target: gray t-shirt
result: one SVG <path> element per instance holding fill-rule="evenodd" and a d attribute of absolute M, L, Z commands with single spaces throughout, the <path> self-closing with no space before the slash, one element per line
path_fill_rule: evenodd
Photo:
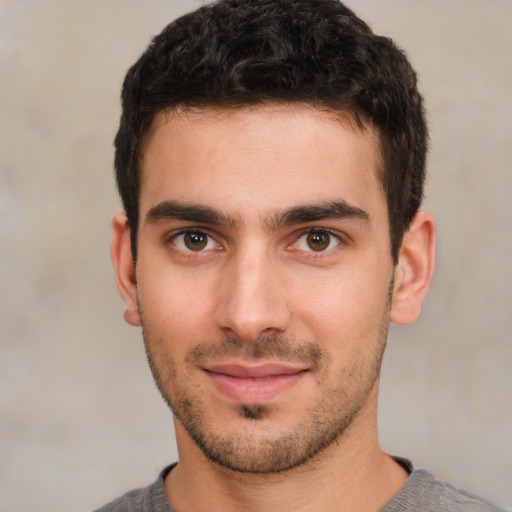
<path fill-rule="evenodd" d="M 403 459 L 397 459 L 411 474 L 399 493 L 379 512 L 506 512 L 506 510 L 482 498 L 463 490 L 458 489 L 447 483 L 435 479 L 434 475 L 423 469 L 414 470 L 411 463 Z M 153 484 L 145 488 L 133 490 L 94 512 L 176 512 L 171 505 L 166 495 L 164 487 L 164 479 L 175 465 L 172 465 L 164 470 Z"/>

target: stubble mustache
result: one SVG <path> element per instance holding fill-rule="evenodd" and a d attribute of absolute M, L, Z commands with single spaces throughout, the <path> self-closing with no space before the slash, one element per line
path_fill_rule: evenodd
<path fill-rule="evenodd" d="M 252 361 L 273 359 L 281 361 L 305 363 L 311 369 L 318 369 L 324 365 L 326 357 L 324 351 L 318 344 L 311 342 L 303 342 L 279 336 L 263 336 L 250 341 L 240 339 L 236 337 L 227 337 L 219 342 L 201 343 L 192 348 L 185 358 L 186 363 L 197 367 L 216 360 L 227 358 Z"/>

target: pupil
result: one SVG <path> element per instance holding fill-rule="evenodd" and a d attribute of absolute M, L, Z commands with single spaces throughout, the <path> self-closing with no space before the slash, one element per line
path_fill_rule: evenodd
<path fill-rule="evenodd" d="M 327 248 L 329 244 L 329 240 L 330 240 L 328 235 L 324 233 L 310 233 L 307 240 L 311 249 L 315 251 L 319 251 L 323 250 Z"/>
<path fill-rule="evenodd" d="M 207 242 L 206 238 L 207 237 L 200 233 L 187 233 L 185 237 L 185 243 L 188 248 L 192 250 L 199 250 L 205 247 Z"/>

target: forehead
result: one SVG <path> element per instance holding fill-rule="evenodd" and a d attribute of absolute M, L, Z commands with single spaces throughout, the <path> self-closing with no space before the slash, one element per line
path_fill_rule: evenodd
<path fill-rule="evenodd" d="M 213 109 L 175 110 L 157 114 L 146 142 L 141 163 L 141 180 L 140 205 L 141 217 L 159 202 L 169 200 L 202 204 L 229 211 L 230 215 L 242 214 L 256 216 L 272 210 L 293 207 L 298 204 L 340 199 L 370 211 L 386 200 L 379 180 L 381 161 L 378 136 L 370 126 L 361 127 L 347 114 L 340 115 L 303 105 L 283 105 L 279 104 L 236 109 Z"/>

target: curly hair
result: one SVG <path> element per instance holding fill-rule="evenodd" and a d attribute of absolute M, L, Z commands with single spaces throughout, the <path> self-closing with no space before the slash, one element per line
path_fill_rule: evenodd
<path fill-rule="evenodd" d="M 379 179 L 387 197 L 392 257 L 396 260 L 403 236 L 420 206 L 423 194 L 428 135 L 421 95 L 418 91 L 416 74 L 404 53 L 388 38 L 374 34 L 368 25 L 337 0 L 219 0 L 178 18 L 157 35 L 139 59 L 127 72 L 122 88 L 122 114 L 115 142 L 115 168 L 117 184 L 131 229 L 132 255 L 136 258 L 136 240 L 139 218 L 140 162 L 144 144 L 156 114 L 164 110 L 180 107 L 216 107 L 237 108 L 269 102 L 302 103 L 351 115 L 360 126 L 369 125 L 378 133 L 383 164 Z"/>

